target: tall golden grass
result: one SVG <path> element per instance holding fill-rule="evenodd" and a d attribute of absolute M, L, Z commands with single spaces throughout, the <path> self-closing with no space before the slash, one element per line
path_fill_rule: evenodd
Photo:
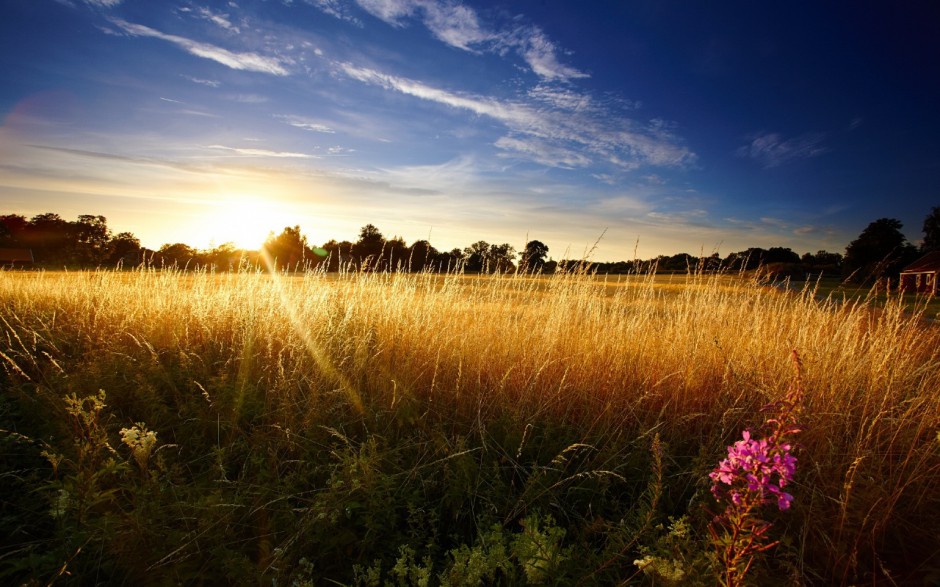
<path fill-rule="evenodd" d="M 5 385 L 23 402 L 44 406 L 51 418 L 64 418 L 58 403 L 69 393 L 89 394 L 105 388 L 118 426 L 143 421 L 159 431 L 161 443 L 192 444 L 192 438 L 174 437 L 174 418 L 200 418 L 209 445 L 259 430 L 299 434 L 319 426 L 350 436 L 353 421 L 378 434 L 389 434 L 394 425 L 379 416 L 395 413 L 399 424 L 440 435 L 439 458 L 460 452 L 459 435 L 475 435 L 485 447 L 488 427 L 497 420 L 517 425 L 520 455 L 529 429 L 547 424 L 590 446 L 625 445 L 658 434 L 667 446 L 673 474 L 671 513 L 681 514 L 690 500 L 708 509 L 707 472 L 744 428 L 761 423 L 760 407 L 781 398 L 793 376 L 788 355 L 795 348 L 803 358 L 805 400 L 794 507 L 774 522 L 787 537 L 793 572 L 809 582 L 847 583 L 926 575 L 940 566 L 940 330 L 918 311 L 907 312 L 899 299 L 879 308 L 865 302 L 817 298 L 812 288 L 786 292 L 736 276 L 691 274 L 685 277 L 628 276 L 615 280 L 586 275 L 488 276 L 375 273 L 324 274 L 190 273 L 141 269 L 134 272 L 25 273 L 0 271 L 0 359 L 6 372 Z M 607 454 L 581 471 L 629 478 L 633 474 Z"/>

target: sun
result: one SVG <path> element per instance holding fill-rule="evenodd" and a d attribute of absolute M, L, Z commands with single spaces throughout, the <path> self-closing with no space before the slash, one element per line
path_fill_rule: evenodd
<path fill-rule="evenodd" d="M 276 233 L 287 224 L 286 215 L 278 203 L 251 196 L 230 195 L 224 197 L 212 211 L 208 226 L 204 227 L 206 236 L 217 245 L 225 243 L 232 243 L 238 248 L 249 250 L 259 249 L 272 231 Z"/>

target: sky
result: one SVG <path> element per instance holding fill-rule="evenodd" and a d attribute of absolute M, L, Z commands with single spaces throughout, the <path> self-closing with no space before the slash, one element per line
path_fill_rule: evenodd
<path fill-rule="evenodd" d="M 106 216 L 113 232 L 131 231 L 149 248 L 180 241 L 203 249 L 227 242 L 256 249 L 270 232 L 298 224 L 313 245 L 333 239 L 355 241 L 363 224 L 375 224 L 387 238 L 428 239 L 440 250 L 464 247 L 479 240 L 522 247 L 529 239 L 542 240 L 553 258 L 631 259 L 683 253 L 724 255 L 751 247 L 791 247 L 795 252 L 842 251 L 872 220 L 899 218 L 910 241 L 918 243 L 924 218 L 940 200 L 940 8 L 935 2 L 752 2 L 691 3 L 677 0 L 516 1 L 404 0 L 3 0 L 0 17 L 0 213 Z"/>

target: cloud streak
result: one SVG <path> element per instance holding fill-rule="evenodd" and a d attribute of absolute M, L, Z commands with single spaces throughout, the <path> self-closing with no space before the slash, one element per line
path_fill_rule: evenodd
<path fill-rule="evenodd" d="M 548 81 L 565 81 L 590 76 L 571 66 L 561 63 L 558 57 L 560 50 L 538 26 L 521 24 L 514 20 L 512 25 L 504 29 L 497 29 L 484 22 L 475 10 L 460 2 L 449 0 L 355 0 L 359 7 L 373 16 L 396 28 L 404 27 L 408 18 L 420 21 L 435 38 L 449 46 L 473 53 L 493 53 L 502 55 L 508 52 L 516 53 L 538 77 Z M 306 0 L 325 13 L 344 20 L 360 23 L 339 7 L 334 0 Z"/>
<path fill-rule="evenodd" d="M 241 32 L 240 28 L 232 23 L 228 14 L 217 13 L 205 7 L 201 7 L 197 9 L 197 14 L 202 18 L 213 23 L 231 33 L 238 34 Z"/>
<path fill-rule="evenodd" d="M 290 73 L 285 66 L 286 62 L 283 58 L 265 56 L 252 52 L 235 52 L 210 44 L 196 41 L 175 35 L 167 34 L 149 27 L 129 22 L 119 18 L 110 18 L 112 23 L 130 36 L 154 38 L 169 42 L 181 48 L 192 55 L 211 60 L 236 70 L 250 71 L 270 74 L 278 76 L 285 76 Z"/>
<path fill-rule="evenodd" d="M 283 121 L 290 126 L 308 131 L 326 134 L 335 134 L 336 131 L 332 128 L 320 122 L 303 117 L 287 115 L 274 116 Z"/>
<path fill-rule="evenodd" d="M 318 158 L 316 156 L 303 153 L 274 151 L 261 149 L 239 148 L 231 147 L 220 145 L 208 145 L 207 148 L 217 150 L 227 151 L 239 155 L 257 157 L 285 158 L 308 159 Z"/>
<path fill-rule="evenodd" d="M 736 152 L 738 156 L 752 159 L 761 163 L 764 168 L 773 168 L 795 160 L 814 157 L 828 152 L 828 148 L 821 144 L 827 136 L 823 133 L 807 133 L 797 137 L 785 140 L 777 133 L 760 133 L 752 137 L 750 143 L 739 148 Z"/>
<path fill-rule="evenodd" d="M 695 162 L 696 157 L 661 123 L 644 126 L 600 108 L 580 108 L 575 100 L 575 108 L 565 107 L 564 101 L 556 101 L 554 108 L 535 107 L 525 102 L 496 99 L 472 94 L 450 92 L 421 82 L 342 62 L 338 67 L 343 74 L 357 81 L 496 120 L 508 129 L 509 135 L 497 141 L 496 146 L 506 152 L 526 157 L 541 164 L 566 168 L 587 166 L 600 161 L 628 170 L 644 165 L 685 168 Z"/>

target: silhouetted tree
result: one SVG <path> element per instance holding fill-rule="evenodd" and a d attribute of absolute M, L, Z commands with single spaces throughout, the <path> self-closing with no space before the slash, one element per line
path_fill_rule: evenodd
<path fill-rule="evenodd" d="M 434 269 L 440 272 L 455 271 L 462 267 L 463 259 L 463 253 L 459 248 L 455 248 L 450 251 L 440 253 L 436 256 Z"/>
<path fill-rule="evenodd" d="M 28 229 L 29 223 L 25 216 L 14 214 L 0 216 L 0 246 L 5 247 L 21 247 L 25 246 L 26 233 Z"/>
<path fill-rule="evenodd" d="M 763 261 L 765 264 L 774 263 L 780 263 L 793 264 L 801 262 L 798 254 L 786 247 L 770 247 L 764 256 Z"/>
<path fill-rule="evenodd" d="M 549 249 L 547 245 L 537 240 L 527 242 L 524 250 L 520 254 L 520 270 L 535 272 L 541 271 L 546 261 Z"/>
<path fill-rule="evenodd" d="M 362 267 L 368 266 L 375 268 L 381 264 L 380 260 L 385 242 L 384 237 L 379 229 L 370 223 L 361 228 L 359 238 L 353 247 L 352 252 Z"/>
<path fill-rule="evenodd" d="M 408 263 L 409 249 L 403 238 L 397 236 L 386 241 L 382 247 L 381 264 L 375 269 L 380 270 L 408 270 Z"/>
<path fill-rule="evenodd" d="M 515 255 L 515 251 L 514 247 L 507 243 L 497 245 L 491 245 L 488 256 L 486 265 L 488 270 L 492 272 L 506 272 L 514 270 L 515 266 L 513 262 Z"/>
<path fill-rule="evenodd" d="M 699 262 L 699 258 L 687 253 L 680 253 L 670 257 L 664 256 L 660 256 L 657 260 L 657 269 L 661 271 L 684 272 L 690 272 L 695 270 Z"/>
<path fill-rule="evenodd" d="M 353 259 L 352 252 L 354 244 L 349 241 L 339 241 L 331 240 L 323 244 L 322 248 L 326 255 L 327 271 L 337 271 L 341 268 L 348 268 Z"/>
<path fill-rule="evenodd" d="M 158 266 L 169 267 L 176 267 L 180 269 L 193 268 L 199 263 L 198 251 L 192 247 L 183 243 L 175 243 L 162 245 L 154 256 L 153 263 Z"/>
<path fill-rule="evenodd" d="M 110 242 L 110 248 L 108 262 L 111 266 L 119 264 L 132 267 L 141 263 L 141 245 L 139 240 L 131 232 L 121 232 L 113 237 Z"/>
<path fill-rule="evenodd" d="M 237 248 L 233 243 L 229 242 L 217 246 L 210 250 L 204 253 L 205 262 L 210 265 L 217 271 L 231 271 L 239 269 L 242 262 L 246 257 L 246 252 Z"/>
<path fill-rule="evenodd" d="M 51 266 L 63 266 L 71 263 L 70 252 L 73 237 L 71 224 L 54 213 L 45 213 L 37 215 L 30 219 L 27 225 L 22 245 L 32 249 L 36 262 Z"/>
<path fill-rule="evenodd" d="M 753 270 L 760 266 L 767 251 L 762 248 L 752 247 L 745 250 L 729 254 L 724 260 L 724 265 L 730 269 Z"/>
<path fill-rule="evenodd" d="M 903 266 L 916 256 L 916 249 L 909 243 L 901 232 L 903 225 L 899 220 L 891 218 L 882 218 L 869 224 L 856 239 L 848 245 L 843 261 L 843 276 L 860 283 L 876 280 L 882 277 L 896 277 Z"/>
<path fill-rule="evenodd" d="M 95 266 L 107 262 L 110 251 L 111 232 L 107 225 L 107 219 L 103 216 L 97 215 L 80 215 L 77 222 L 71 224 L 72 229 L 71 234 L 72 245 L 71 261 L 82 266 Z"/>
<path fill-rule="evenodd" d="M 408 251 L 409 257 L 410 270 L 414 271 L 435 270 L 434 266 L 440 253 L 426 240 L 418 240 L 412 244 Z"/>
<path fill-rule="evenodd" d="M 815 253 L 805 253 L 801 258 L 801 263 L 805 272 L 816 273 L 825 273 L 831 275 L 836 275 L 841 273 L 841 269 L 843 257 L 840 253 L 831 253 L 824 250 L 820 250 Z"/>
<path fill-rule="evenodd" d="M 464 249 L 463 253 L 464 263 L 464 269 L 469 272 L 479 272 L 483 270 L 489 257 L 491 245 L 488 242 L 481 240 Z"/>
<path fill-rule="evenodd" d="M 292 227 L 285 227 L 279 235 L 275 236 L 272 232 L 266 240 L 262 248 L 270 260 L 278 270 L 286 269 L 293 270 L 304 269 L 305 260 L 312 257 L 306 238 L 301 232 L 299 225 Z"/>
<path fill-rule="evenodd" d="M 924 239 L 920 249 L 923 253 L 940 250 L 940 207 L 933 207 L 930 212 L 925 218 L 923 224 L 923 229 Z"/>

